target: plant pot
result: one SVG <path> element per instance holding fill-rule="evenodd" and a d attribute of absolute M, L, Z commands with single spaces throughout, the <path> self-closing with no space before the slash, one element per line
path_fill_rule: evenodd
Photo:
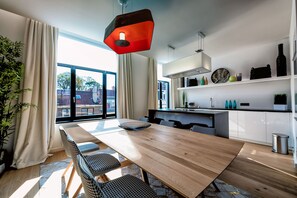
<path fill-rule="evenodd" d="M 9 155 L 8 151 L 6 149 L 2 149 L 1 151 L 0 149 L 0 176 L 3 176 L 1 175 L 5 172 L 4 171 L 9 169 L 12 162 L 12 155 Z"/>
<path fill-rule="evenodd" d="M 284 110 L 282 111 L 288 110 L 288 105 L 283 105 L 285 104 L 281 105 L 283 104 L 274 104 L 273 107 L 274 110 Z"/>
<path fill-rule="evenodd" d="M 0 176 L 2 176 L 3 172 L 4 174 L 5 169 L 6 165 L 5 167 L 5 162 L 6 152 L 7 154 L 6 150 L 0 150 Z"/>
<path fill-rule="evenodd" d="M 5 168 L 5 163 L 1 163 L 3 164 L 0 164 L 0 176 L 2 176 L 3 172 L 4 174 Z"/>

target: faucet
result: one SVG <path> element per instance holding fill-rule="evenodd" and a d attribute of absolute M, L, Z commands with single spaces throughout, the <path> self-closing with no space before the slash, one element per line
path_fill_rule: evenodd
<path fill-rule="evenodd" d="M 213 99 L 213 97 L 210 97 L 210 108 L 214 108 Z"/>

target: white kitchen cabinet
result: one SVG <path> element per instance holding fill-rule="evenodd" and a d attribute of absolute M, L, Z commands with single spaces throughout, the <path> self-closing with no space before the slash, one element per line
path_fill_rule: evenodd
<path fill-rule="evenodd" d="M 266 136 L 266 122 L 265 124 L 266 118 L 266 113 L 264 112 L 260 112 L 242 111 L 238 111 L 238 138 L 247 140 L 248 141 L 257 142 L 266 144 L 267 139 Z"/>
<path fill-rule="evenodd" d="M 271 144 L 272 142 L 272 133 L 280 133 L 285 134 L 289 136 L 289 147 L 292 147 L 292 139 L 293 141 L 291 126 L 291 114 L 289 113 L 282 113 L 266 112 L 266 122 L 267 128 L 266 132 L 267 136 L 267 143 Z"/>
<path fill-rule="evenodd" d="M 229 111 L 229 137 L 232 138 L 238 138 L 238 111 Z"/>

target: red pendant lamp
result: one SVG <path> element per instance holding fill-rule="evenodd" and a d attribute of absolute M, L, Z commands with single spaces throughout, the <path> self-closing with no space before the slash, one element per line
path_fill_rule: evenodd
<path fill-rule="evenodd" d="M 154 22 L 150 10 L 146 9 L 137 11 L 123 14 L 116 16 L 114 20 L 109 24 L 105 30 L 104 43 L 110 47 L 114 51 L 118 54 L 122 54 L 140 51 L 149 50 L 151 46 L 152 39 L 154 27 Z"/>

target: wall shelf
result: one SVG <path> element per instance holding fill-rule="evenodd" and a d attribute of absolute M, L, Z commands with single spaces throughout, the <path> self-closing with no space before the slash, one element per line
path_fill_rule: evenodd
<path fill-rule="evenodd" d="M 246 80 L 234 82 L 229 82 L 217 84 L 213 84 L 213 83 L 207 85 L 193 86 L 189 87 L 177 88 L 177 90 L 186 90 L 197 89 L 210 88 L 219 87 L 232 86 L 248 84 L 259 83 L 270 82 L 279 81 L 290 80 L 291 78 L 291 76 L 284 76 L 282 77 L 275 77 L 259 79 L 251 80 Z M 295 75 L 294 77 L 296 80 L 297 76 L 297 75 Z"/>

